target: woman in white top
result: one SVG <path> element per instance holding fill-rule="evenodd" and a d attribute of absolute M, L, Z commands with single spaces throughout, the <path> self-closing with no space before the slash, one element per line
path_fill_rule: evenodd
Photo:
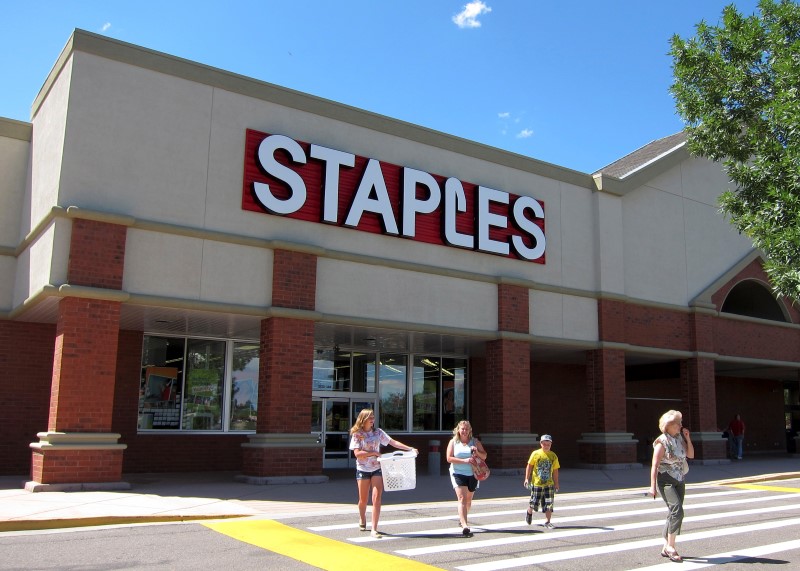
<path fill-rule="evenodd" d="M 451 481 L 458 499 L 458 510 L 462 533 L 466 537 L 472 537 L 468 522 L 468 515 L 474 493 L 478 485 L 478 481 L 474 476 L 472 467 L 475 462 L 474 456 L 478 456 L 484 460 L 488 456 L 481 443 L 473 437 L 471 424 L 466 420 L 461 420 L 453 430 L 453 437 L 447 447 L 447 460 L 450 464 Z"/>
<path fill-rule="evenodd" d="M 684 477 L 688 470 L 686 459 L 695 457 L 689 430 L 682 426 L 682 413 L 671 409 L 659 419 L 659 428 L 662 433 L 653 443 L 654 450 L 651 468 L 651 480 L 649 493 L 655 500 L 657 487 L 669 510 L 663 534 L 665 542 L 660 555 L 676 562 L 683 562 L 677 551 L 675 546 L 676 538 L 680 533 L 684 514 L 683 504 L 685 495 L 685 482 Z"/>
<path fill-rule="evenodd" d="M 359 527 L 361 531 L 366 531 L 366 509 L 368 501 L 370 487 L 372 487 L 372 521 L 371 536 L 377 538 L 383 537 L 377 528 L 380 515 L 383 486 L 381 467 L 378 459 L 381 455 L 380 450 L 381 445 L 388 445 L 407 451 L 411 451 L 415 449 L 391 438 L 382 430 L 374 426 L 375 418 L 373 409 L 362 409 L 350 430 L 351 440 L 349 448 L 354 451 L 356 462 L 356 475 L 359 497 L 358 503 L 359 517 Z"/>

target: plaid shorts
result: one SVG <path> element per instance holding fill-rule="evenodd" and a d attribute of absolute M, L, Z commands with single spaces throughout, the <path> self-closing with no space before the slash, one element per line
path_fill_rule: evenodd
<path fill-rule="evenodd" d="M 548 511 L 553 511 L 555 490 L 554 486 L 531 486 L 530 507 L 535 511 L 539 511 L 539 505 L 541 504 L 543 512 Z"/>

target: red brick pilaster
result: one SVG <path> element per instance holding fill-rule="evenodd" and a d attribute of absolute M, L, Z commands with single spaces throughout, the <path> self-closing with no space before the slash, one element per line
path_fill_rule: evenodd
<path fill-rule="evenodd" d="M 117 443 L 120 434 L 111 433 L 119 330 L 120 302 L 106 299 L 65 297 L 59 303 L 50 397 L 50 405 L 47 431 L 38 433 L 39 442 L 32 443 L 32 481 L 25 486 L 34 490 L 44 489 L 41 485 L 66 486 L 71 486 L 130 487 L 121 481 L 123 445 Z M 71 237 L 68 275 L 69 285 L 118 290 L 122 285 L 126 228 L 112 224 L 74 218 Z"/>
<path fill-rule="evenodd" d="M 707 358 L 694 358 L 681 361 L 680 366 L 682 397 L 683 401 L 687 404 L 686 409 L 681 411 L 683 415 L 683 422 L 692 432 L 692 439 L 695 450 L 695 459 L 701 461 L 710 461 L 715 462 L 726 458 L 726 441 L 722 438 L 717 426 L 716 405 L 715 369 L 714 360 Z"/>
<path fill-rule="evenodd" d="M 484 396 L 485 425 L 475 427 L 481 434 L 483 443 L 492 457 L 492 466 L 499 468 L 517 468 L 525 464 L 532 448 L 531 415 L 530 347 L 528 342 L 502 338 L 487 343 L 485 365 L 486 384 L 481 392 Z M 518 333 L 529 334 L 529 290 L 523 287 L 504 284 L 498 284 L 498 330 Z"/>
<path fill-rule="evenodd" d="M 311 403 L 314 350 L 314 321 L 282 317 L 272 317 L 262 321 L 261 336 L 257 433 L 243 445 L 243 473 L 247 478 L 260 479 L 320 475 L 322 471 L 322 447 L 310 433 L 311 423 Z M 315 310 L 317 256 L 277 249 L 274 253 L 273 278 L 273 307 L 309 310 Z"/>
<path fill-rule="evenodd" d="M 626 413 L 625 360 L 624 350 L 615 349 L 599 349 L 586 352 L 586 370 L 587 410 L 589 433 L 584 433 L 579 443 L 579 452 L 581 463 L 589 465 L 621 465 L 634 464 L 636 460 L 636 441 L 632 439 L 632 434 L 625 432 L 627 426 Z"/>

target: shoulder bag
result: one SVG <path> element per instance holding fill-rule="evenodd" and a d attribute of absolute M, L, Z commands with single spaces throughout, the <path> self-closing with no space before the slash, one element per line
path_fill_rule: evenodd
<path fill-rule="evenodd" d="M 473 455 L 475 462 L 472 466 L 473 474 L 475 478 L 479 481 L 484 481 L 489 477 L 490 473 L 490 469 L 486 461 L 479 457 L 477 453 L 473 453 Z"/>

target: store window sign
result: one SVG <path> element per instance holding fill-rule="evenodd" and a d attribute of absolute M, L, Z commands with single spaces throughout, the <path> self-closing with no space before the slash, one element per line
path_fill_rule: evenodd
<path fill-rule="evenodd" d="M 300 142 L 286 136 L 246 130 L 243 209 L 333 225 L 436 244 L 467 249 L 545 264 L 546 245 L 543 203 L 531 197 L 514 194 L 368 158 L 314 144 Z"/>

